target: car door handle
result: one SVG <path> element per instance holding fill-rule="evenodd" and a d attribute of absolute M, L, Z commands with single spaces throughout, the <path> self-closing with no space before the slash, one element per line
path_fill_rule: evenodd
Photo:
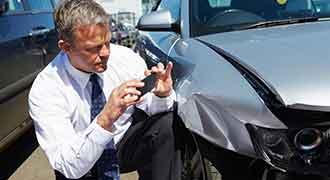
<path fill-rule="evenodd" d="M 43 35 L 49 32 L 51 30 L 45 27 L 35 27 L 37 28 L 33 28 L 29 33 L 30 38 L 31 37 L 41 35 Z"/>

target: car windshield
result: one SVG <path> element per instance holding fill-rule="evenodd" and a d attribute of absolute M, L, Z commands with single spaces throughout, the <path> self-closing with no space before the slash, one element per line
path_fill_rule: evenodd
<path fill-rule="evenodd" d="M 315 21 L 328 18 L 330 17 L 330 0 L 191 0 L 190 7 L 190 18 L 191 32 L 192 36 L 198 36 L 212 33 L 233 31 L 238 30 L 255 28 L 279 25 L 294 23 L 299 23 L 309 21 Z"/>

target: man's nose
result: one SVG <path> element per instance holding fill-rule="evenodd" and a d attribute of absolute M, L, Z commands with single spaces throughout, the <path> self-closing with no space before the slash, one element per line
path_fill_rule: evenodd
<path fill-rule="evenodd" d="M 103 45 L 99 53 L 100 56 L 109 56 L 110 52 L 110 47 L 106 45 Z"/>

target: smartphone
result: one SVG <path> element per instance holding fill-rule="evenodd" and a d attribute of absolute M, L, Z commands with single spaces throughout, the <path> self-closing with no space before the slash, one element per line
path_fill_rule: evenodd
<path fill-rule="evenodd" d="M 144 86 L 136 89 L 139 90 L 141 93 L 140 97 L 147 93 L 148 92 L 149 92 L 154 88 L 156 80 L 156 75 L 157 74 L 153 73 L 143 79 L 142 82 L 144 82 Z"/>

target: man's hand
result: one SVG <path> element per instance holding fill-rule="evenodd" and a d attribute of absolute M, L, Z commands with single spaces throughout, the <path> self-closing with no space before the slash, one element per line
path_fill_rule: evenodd
<path fill-rule="evenodd" d="M 155 89 L 153 91 L 154 94 L 159 97 L 165 97 L 169 96 L 171 92 L 173 87 L 172 88 L 173 83 L 172 80 L 171 73 L 173 66 L 174 65 L 170 62 L 169 62 L 166 67 L 166 69 L 164 69 L 164 65 L 162 63 L 158 63 L 157 66 L 154 66 L 150 69 L 152 70 L 146 70 L 145 73 L 146 76 L 150 75 L 151 73 L 155 73 L 157 78 L 155 85 Z"/>
<path fill-rule="evenodd" d="M 131 80 L 125 82 L 118 87 L 113 90 L 108 100 L 103 109 L 98 117 L 97 122 L 97 123 L 105 129 L 111 131 L 112 126 L 115 121 L 124 113 L 129 106 L 139 103 L 142 100 L 139 100 L 139 96 L 141 93 L 135 88 L 144 86 L 144 83 L 138 80 Z"/>

